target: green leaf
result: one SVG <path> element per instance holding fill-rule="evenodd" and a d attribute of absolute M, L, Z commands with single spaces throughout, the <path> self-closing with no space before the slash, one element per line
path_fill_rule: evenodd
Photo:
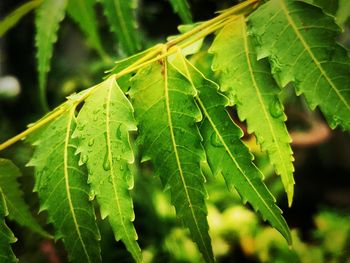
<path fill-rule="evenodd" d="M 272 78 L 268 62 L 264 60 L 257 61 L 251 37 L 247 34 L 247 29 L 244 16 L 242 16 L 225 26 L 217 36 L 210 50 L 214 55 L 213 66 L 213 70 L 221 72 L 220 78 L 221 90 L 229 95 L 230 99 L 236 104 L 239 117 L 242 121 L 247 121 L 248 128 L 248 132 L 256 135 L 258 143 L 261 145 L 263 151 L 267 152 L 277 174 L 280 175 L 286 192 L 288 196 L 289 205 L 291 205 L 293 198 L 294 186 L 293 171 L 294 173 L 292 151 L 290 145 L 291 140 L 285 125 L 286 116 L 283 111 L 283 107 L 279 97 L 280 89 Z"/>
<path fill-rule="evenodd" d="M 202 147 L 200 134 L 195 124 L 203 118 L 193 99 L 195 92 L 188 81 L 165 60 L 161 60 L 139 71 L 134 78 L 130 94 L 135 110 L 135 117 L 139 124 L 139 136 L 138 141 L 142 146 L 143 160 L 152 159 L 155 171 L 160 177 L 165 188 L 170 188 L 172 198 L 172 202 L 175 207 L 178 216 L 190 231 L 192 238 L 197 244 L 206 261 L 212 263 L 213 257 L 210 239 L 208 234 L 207 211 L 205 203 L 205 197 L 204 178 L 200 169 L 200 162 L 205 160 L 205 153 Z"/>
<path fill-rule="evenodd" d="M 182 62 L 177 60 L 176 65 L 178 69 L 186 76 L 197 91 L 196 101 L 202 110 L 204 117 L 200 130 L 204 140 L 204 145 L 207 155 L 208 161 L 214 175 L 222 174 L 225 180 L 229 190 L 237 189 L 245 203 L 248 200 L 256 211 L 260 211 L 264 219 L 269 221 L 286 239 L 291 244 L 291 238 L 289 228 L 281 214 L 281 210 L 275 205 L 275 200 L 265 185 L 262 180 L 263 175 L 259 170 L 252 162 L 253 157 L 244 143 L 240 140 L 243 135 L 242 129 L 236 126 L 225 109 L 229 104 L 228 98 L 218 93 L 219 86 L 215 83 L 207 79 L 195 68 L 186 60 L 182 57 Z M 228 24 L 231 28 L 238 25 Z"/>
<path fill-rule="evenodd" d="M 333 16 L 335 15 L 338 9 L 338 0 L 298 0 L 296 1 L 301 1 L 318 7 L 320 8 L 326 13 Z"/>
<path fill-rule="evenodd" d="M 120 48 L 125 54 L 130 55 L 134 54 L 141 48 L 141 44 L 139 34 L 137 31 L 137 23 L 135 15 L 135 10 L 137 6 L 137 0 L 127 0 L 129 1 L 121 0 L 101 0 L 104 9 L 104 13 L 108 20 L 111 30 L 115 33 L 120 44 Z"/>
<path fill-rule="evenodd" d="M 21 225 L 27 227 L 33 231 L 47 238 L 52 238 L 50 234 L 49 234 L 39 225 L 30 212 L 30 208 L 28 206 L 24 201 L 22 197 L 23 194 L 17 181 L 20 175 L 20 171 L 11 161 L 4 159 L 0 158 L 0 189 L 6 202 L 9 214 L 8 218 L 17 222 Z"/>
<path fill-rule="evenodd" d="M 94 93 L 87 99 L 78 116 L 78 124 L 73 136 L 78 137 L 80 142 L 77 152 L 81 153 L 80 163 L 87 163 L 89 174 L 89 182 L 91 186 L 92 195 L 90 199 L 95 195 L 101 208 L 101 216 L 103 219 L 108 216 L 111 225 L 115 235 L 116 240 L 122 240 L 129 251 L 137 262 L 141 262 L 141 251 L 136 241 L 137 235 L 132 223 L 135 218 L 132 201 L 129 191 L 134 186 L 133 177 L 128 165 L 134 163 L 134 158 L 131 146 L 128 131 L 136 131 L 136 126 L 133 116 L 133 110 L 131 105 L 116 82 L 114 77 L 110 77 L 99 85 Z"/>
<path fill-rule="evenodd" d="M 263 5 L 250 16 L 251 30 L 258 42 L 257 51 L 259 58 L 268 57 L 272 65 L 272 71 L 282 87 L 292 81 L 297 90 L 297 94 L 304 94 L 308 103 L 313 110 L 318 105 L 333 129 L 338 125 L 347 130 L 350 130 L 350 60 L 345 49 L 335 43 L 335 38 L 340 31 L 333 18 L 324 14 L 320 9 L 304 3 L 285 0 L 272 0 Z"/>
<path fill-rule="evenodd" d="M 181 19 L 184 23 L 188 24 L 192 23 L 192 16 L 190 8 L 190 6 L 187 0 L 170 0 L 170 2 L 173 8 L 174 12 L 175 12 L 179 15 Z"/>
<path fill-rule="evenodd" d="M 68 13 L 73 20 L 78 24 L 81 29 L 85 34 L 89 43 L 99 54 L 103 59 L 107 56 L 102 46 L 100 37 L 98 31 L 97 21 L 94 9 L 95 0 L 69 0 L 67 9 Z"/>
<path fill-rule="evenodd" d="M 10 263 L 14 262 L 18 262 L 18 260 L 15 256 L 11 248 L 10 244 L 16 242 L 17 240 L 11 231 L 6 224 L 4 219 L 8 214 L 8 212 L 4 196 L 1 187 L 0 190 L 0 262 L 6 262 Z"/>
<path fill-rule="evenodd" d="M 1 37 L 9 30 L 17 24 L 21 19 L 23 17 L 42 3 L 42 0 L 32 0 L 34 1 L 30 1 L 23 4 L 15 10 L 10 14 L 0 21 L 0 37 Z"/>
<path fill-rule="evenodd" d="M 37 10 L 36 23 L 36 30 L 35 43 L 37 50 L 37 67 L 39 75 L 39 96 L 41 105 L 44 110 L 47 110 L 48 108 L 46 97 L 46 89 L 47 75 L 50 69 L 50 62 L 52 57 L 53 51 L 53 46 L 57 39 L 57 34 L 59 27 L 60 22 L 64 19 L 66 6 L 67 6 L 67 0 L 45 0 L 40 6 Z"/>
<path fill-rule="evenodd" d="M 350 1 L 346 0 L 339 0 L 339 6 L 338 10 L 336 14 L 336 19 L 337 23 L 343 27 L 344 27 L 344 24 L 349 20 L 350 16 Z"/>
<path fill-rule="evenodd" d="M 27 165 L 35 167 L 35 174 L 36 180 L 34 189 L 39 195 L 41 206 L 41 211 L 48 210 L 49 220 L 55 226 L 55 235 L 56 239 L 62 239 L 71 261 L 76 262 L 101 262 L 99 241 L 100 237 L 95 220 L 94 210 L 92 205 L 89 201 L 89 188 L 86 182 L 87 177 L 83 168 L 78 166 L 79 157 L 75 154 L 77 147 L 77 143 L 76 139 L 71 138 L 72 133 L 76 126 L 75 115 L 74 117 L 75 108 L 73 107 L 56 119 L 46 127 L 41 129 L 28 139 L 32 144 L 36 146 L 33 157 Z"/>

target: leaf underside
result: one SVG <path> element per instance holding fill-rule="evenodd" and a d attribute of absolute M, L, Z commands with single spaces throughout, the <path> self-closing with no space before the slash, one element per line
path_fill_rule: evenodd
<path fill-rule="evenodd" d="M 91 198 L 95 195 L 100 206 L 102 219 L 108 217 L 114 233 L 116 240 L 122 240 L 128 250 L 137 262 L 141 262 L 141 251 L 136 241 L 137 235 L 132 223 L 134 219 L 134 214 L 132 200 L 128 189 L 133 189 L 133 177 L 127 164 L 134 163 L 134 158 L 129 139 L 128 131 L 136 131 L 136 125 L 133 116 L 133 111 L 132 106 L 119 87 L 112 76 L 99 85 L 94 93 L 86 100 L 84 105 L 80 111 L 77 120 L 78 124 L 73 136 L 79 138 L 79 144 L 77 152 L 81 154 L 80 161 L 87 164 L 89 175 L 88 183 L 90 183 L 92 194 Z"/>
<path fill-rule="evenodd" d="M 43 108 L 47 110 L 46 93 L 46 89 L 47 75 L 50 69 L 50 62 L 52 57 L 53 51 L 53 46 L 57 39 L 57 34 L 59 27 L 60 22 L 64 19 L 67 4 L 67 0 L 44 0 L 37 10 L 36 22 L 35 20 L 36 27 L 35 44 L 37 51 L 37 67 L 39 75 L 39 97 Z"/>
<path fill-rule="evenodd" d="M 5 198 L 3 194 L 1 187 L 0 189 L 0 262 L 7 262 L 11 263 L 14 262 L 18 262 L 11 248 L 10 244 L 16 242 L 17 239 L 15 237 L 11 231 L 6 224 L 4 219 L 8 214 L 8 210 L 6 204 Z"/>
<path fill-rule="evenodd" d="M 252 162 L 253 157 L 246 146 L 241 140 L 243 133 L 241 129 L 234 124 L 228 113 L 225 109 L 229 104 L 228 98 L 218 93 L 218 85 L 207 79 L 195 68 L 186 60 L 182 57 L 182 62 L 177 62 L 176 65 L 185 76 L 189 79 L 193 86 L 197 91 L 196 101 L 202 110 L 204 118 L 201 124 L 200 129 L 209 164 L 212 170 L 214 175 L 222 174 L 230 191 L 236 189 L 242 197 L 243 201 L 251 203 L 254 209 L 262 214 L 264 220 L 268 220 L 272 226 L 276 228 L 286 239 L 291 244 L 291 238 L 289 228 L 281 214 L 281 210 L 276 206 L 274 198 L 265 185 L 262 180 L 263 175 Z"/>
<path fill-rule="evenodd" d="M 0 159 L 0 190 L 2 193 L 9 213 L 8 218 L 15 221 L 21 225 L 27 227 L 33 231 L 47 238 L 51 237 L 37 222 L 32 215 L 28 206 L 24 201 L 22 197 L 23 194 L 17 181 L 20 175 L 20 171 L 11 161 L 4 159 Z"/>
<path fill-rule="evenodd" d="M 269 57 L 272 67 L 272 71 L 282 87 L 286 86 L 289 82 L 293 82 L 298 94 L 303 94 L 312 110 L 318 105 L 331 127 L 334 128 L 338 125 L 346 130 L 350 130 L 350 60 L 345 49 L 335 42 L 335 38 L 341 30 L 335 23 L 333 17 L 324 15 L 321 9 L 302 2 L 286 0 L 271 0 L 262 6 L 249 17 L 249 22 L 251 26 L 251 32 L 257 40 L 257 52 L 259 58 Z"/>
<path fill-rule="evenodd" d="M 282 104 L 279 98 L 280 89 L 275 82 L 271 74 L 267 61 L 263 60 L 257 61 L 251 36 L 248 36 L 245 18 L 241 16 L 224 27 L 217 36 L 210 50 L 214 54 L 213 67 L 213 71 L 220 71 L 220 78 L 221 90 L 227 94 L 236 105 L 239 117 L 243 121 L 247 120 L 248 132 L 256 135 L 258 143 L 261 145 L 263 151 L 267 152 L 271 162 L 274 165 L 276 173 L 281 176 L 282 181 L 288 197 L 289 204 L 291 205 L 293 199 L 294 185 L 293 172 L 294 172 L 292 152 L 290 145 L 291 140 L 284 122 L 287 119 L 284 113 Z"/>
<path fill-rule="evenodd" d="M 138 27 L 135 14 L 135 10 L 137 6 L 137 0 L 127 0 L 129 1 L 121 0 L 101 0 L 104 9 L 104 13 L 108 20 L 112 31 L 116 34 L 118 41 L 120 45 L 120 50 L 124 52 L 127 55 L 131 55 L 136 53 L 141 48 L 141 44 L 139 34 L 137 31 L 137 27 Z"/>
<path fill-rule="evenodd" d="M 74 262 L 101 262 L 99 241 L 100 237 L 95 220 L 95 216 L 92 204 L 89 201 L 89 190 L 86 180 L 86 174 L 84 169 L 78 166 L 79 157 L 75 154 L 77 147 L 77 140 L 71 138 L 72 133 L 76 126 L 75 115 L 74 117 L 75 107 L 66 112 L 47 126 L 38 131 L 27 139 L 35 146 L 33 157 L 27 165 L 35 167 L 35 176 L 36 180 L 34 190 L 38 193 L 41 205 L 41 211 L 48 210 L 49 222 L 53 224 L 55 228 L 55 239 L 62 239 L 68 254 L 70 260 Z"/>
<path fill-rule="evenodd" d="M 201 113 L 194 101 L 194 91 L 188 81 L 165 60 L 161 60 L 139 71 L 133 79 L 133 83 L 130 93 L 135 110 L 135 117 L 139 124 L 139 134 L 138 141 L 142 146 L 143 161 L 151 158 L 155 171 L 160 177 L 164 187 L 170 189 L 172 202 L 175 207 L 177 215 L 189 229 L 193 240 L 197 243 L 199 249 L 207 262 L 213 262 L 213 257 L 210 239 L 208 234 L 207 211 L 205 203 L 205 197 L 204 178 L 200 169 L 200 162 L 205 160 L 205 153 L 201 145 L 201 138 L 195 123 L 201 119 Z"/>

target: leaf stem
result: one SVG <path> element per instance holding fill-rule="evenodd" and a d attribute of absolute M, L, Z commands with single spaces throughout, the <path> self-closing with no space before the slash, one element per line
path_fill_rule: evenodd
<path fill-rule="evenodd" d="M 255 7 L 260 0 L 248 0 L 224 11 L 216 17 L 201 24 L 193 29 L 170 41 L 165 44 L 157 44 L 148 52 L 142 57 L 128 67 L 109 77 L 117 79 L 125 75 L 135 71 L 156 61 L 164 58 L 176 52 L 179 48 L 182 49 L 216 31 L 220 28 L 227 24 L 227 23 L 233 15 L 244 11 L 247 7 Z M 24 131 L 6 141 L 0 145 L 0 151 L 1 151 L 27 136 L 67 111 L 72 105 L 75 106 L 82 102 L 101 86 L 100 85 L 96 85 L 87 92 L 72 104 L 67 104 L 63 103 L 58 109 L 40 120 Z M 165 52 L 161 51 L 168 50 Z"/>

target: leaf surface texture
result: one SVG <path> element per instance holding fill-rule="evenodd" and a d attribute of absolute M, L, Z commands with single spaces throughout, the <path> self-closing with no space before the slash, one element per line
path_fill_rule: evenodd
<path fill-rule="evenodd" d="M 253 157 L 246 146 L 241 140 L 243 133 L 239 127 L 234 123 L 225 109 L 229 104 L 229 100 L 224 96 L 218 93 L 219 87 L 217 84 L 207 79 L 195 67 L 182 57 L 182 62 L 178 61 L 176 64 L 181 72 L 189 79 L 193 86 L 197 91 L 196 101 L 202 110 L 204 117 L 200 127 L 200 131 L 204 141 L 204 145 L 210 167 L 215 175 L 222 174 L 230 191 L 236 189 L 239 193 L 244 201 L 250 202 L 255 210 L 260 212 L 265 220 L 268 220 L 286 239 L 291 244 L 291 237 L 289 228 L 281 214 L 281 210 L 276 206 L 274 198 L 265 185 L 262 180 L 263 175 L 259 170 L 252 162 Z"/>
<path fill-rule="evenodd" d="M 277 85 L 272 77 L 267 61 L 263 60 L 257 61 L 252 40 L 248 33 L 244 17 L 242 16 L 225 26 L 217 36 L 210 50 L 214 54 L 213 67 L 214 71 L 220 71 L 220 78 L 221 90 L 229 95 L 236 105 L 239 117 L 242 121 L 246 120 L 248 125 L 248 132 L 256 134 L 257 140 L 263 150 L 267 152 L 271 162 L 275 166 L 276 173 L 280 175 L 285 189 L 288 196 L 289 204 L 291 204 L 293 198 L 294 186 L 292 156 L 292 151 L 290 145 L 291 140 L 284 122 L 287 119 L 284 113 L 282 104 L 278 96 L 280 89 Z"/>
<path fill-rule="evenodd" d="M 89 190 L 86 173 L 83 167 L 78 166 L 79 157 L 75 153 L 77 149 L 77 140 L 72 138 L 72 133 L 76 127 L 75 112 L 75 108 L 73 107 L 56 119 L 46 127 L 41 129 L 35 134 L 27 139 L 36 147 L 32 158 L 28 165 L 35 167 L 35 176 L 36 180 L 34 190 L 38 192 L 41 205 L 41 210 L 48 210 L 49 220 L 55 227 L 55 235 L 56 239 L 62 239 L 71 261 L 76 262 L 101 262 L 99 241 L 100 237 L 95 220 L 95 216 L 92 204 L 89 201 Z"/>
<path fill-rule="evenodd" d="M 200 162 L 205 160 L 205 153 L 201 144 L 201 138 L 196 123 L 202 116 L 193 99 L 195 92 L 188 81 L 165 60 L 160 60 L 139 71 L 134 78 L 130 94 L 135 110 L 135 117 L 139 124 L 139 142 L 142 146 L 143 160 L 151 159 L 156 173 L 159 175 L 165 188 L 170 189 L 172 202 L 175 207 L 177 215 L 190 231 L 192 238 L 197 244 L 206 261 L 212 263 L 213 257 L 210 239 L 208 234 L 207 211 L 205 203 L 205 197 L 204 178 L 200 169 Z"/>
<path fill-rule="evenodd" d="M 298 94 L 304 94 L 309 106 L 313 109 L 318 105 L 333 129 L 339 124 L 343 129 L 350 130 L 350 60 L 346 50 L 334 42 L 341 29 L 335 24 L 333 17 L 324 15 L 321 9 L 301 2 L 286 0 L 272 0 L 263 5 L 250 16 L 251 31 L 257 40 L 258 58 L 268 57 L 272 65 L 272 71 L 281 85 L 286 86 L 289 82 L 293 82 Z"/>
<path fill-rule="evenodd" d="M 92 194 L 91 198 L 95 195 L 100 206 L 102 218 L 109 217 L 109 221 L 112 227 L 116 240 L 122 240 L 127 248 L 137 262 L 141 262 L 141 251 L 136 241 L 137 235 L 132 223 L 135 217 L 133 209 L 133 205 L 129 190 L 133 188 L 133 177 L 128 165 L 134 162 L 133 152 L 130 144 L 129 131 L 136 131 L 136 125 L 133 116 L 133 108 L 112 76 L 99 85 L 94 93 L 86 100 L 84 105 L 80 111 L 77 119 L 78 123 L 74 136 L 79 138 L 79 144 L 78 151 L 81 155 L 80 159 L 81 163 L 87 163 L 89 174 L 89 182 L 91 186 Z"/>

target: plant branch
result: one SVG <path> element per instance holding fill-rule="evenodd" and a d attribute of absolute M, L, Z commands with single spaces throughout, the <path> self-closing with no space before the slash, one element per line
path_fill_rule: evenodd
<path fill-rule="evenodd" d="M 179 48 L 182 49 L 216 31 L 225 25 L 234 14 L 241 13 L 249 7 L 256 7 L 260 0 L 247 0 L 220 13 L 217 17 L 202 23 L 193 29 L 170 41 L 164 44 L 158 44 L 151 48 L 145 55 L 125 69 L 117 73 L 110 76 L 116 79 L 135 71 L 152 63 L 160 59 L 167 57 L 176 52 Z M 11 138 L 0 145 L 0 151 L 5 149 L 48 123 L 58 117 L 70 108 L 72 105 L 65 102 L 54 111 L 38 121 L 26 130 Z M 82 102 L 101 86 L 100 85 L 96 85 L 74 102 L 74 107 Z M 162 50 L 167 50 L 166 52 L 162 53 Z"/>

